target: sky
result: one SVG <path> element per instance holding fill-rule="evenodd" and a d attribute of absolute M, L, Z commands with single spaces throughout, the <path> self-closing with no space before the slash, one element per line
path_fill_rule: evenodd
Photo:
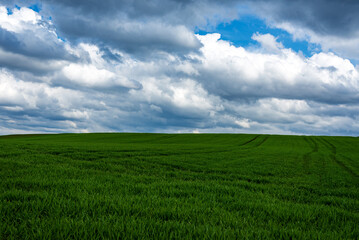
<path fill-rule="evenodd" d="M 359 136 L 359 1 L 355 0 L 237 0 L 147 0 L 105 0 L 99 1 L 77 0 L 24 0 L 20 1 L 2 0 L 0 4 L 0 134 L 110 132 L 223 133 L 293 134 Z"/>

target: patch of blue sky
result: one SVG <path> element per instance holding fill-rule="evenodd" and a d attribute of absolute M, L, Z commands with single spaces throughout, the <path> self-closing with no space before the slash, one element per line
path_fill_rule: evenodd
<path fill-rule="evenodd" d="M 40 12 L 42 8 L 41 4 L 32 4 L 34 5 L 30 5 L 28 8 L 33 10 L 34 11 L 38 13 Z M 6 7 L 7 11 L 8 16 L 9 15 L 12 15 L 13 14 L 13 10 L 9 7 Z M 22 9 L 21 8 L 21 7 L 15 4 L 14 7 L 18 10 Z"/>
<path fill-rule="evenodd" d="M 66 42 L 66 39 L 63 38 L 58 35 L 58 33 L 56 33 L 57 35 L 57 39 L 61 40 L 62 42 Z"/>
<path fill-rule="evenodd" d="M 353 59 L 349 59 L 354 66 L 358 66 L 359 68 L 359 60 Z"/>
<path fill-rule="evenodd" d="M 33 10 L 34 11 L 38 13 L 41 11 L 42 7 L 40 3 L 38 3 L 36 4 L 30 5 L 28 8 Z"/>
<path fill-rule="evenodd" d="M 34 4 L 28 7 L 28 8 L 33 10 L 34 11 L 38 13 L 42 10 L 42 5 L 41 3 L 38 3 Z M 57 38 L 63 42 L 66 42 L 66 39 L 62 38 L 56 31 L 57 37 Z M 50 16 L 49 15 L 48 20 L 52 21 L 52 17 Z M 21 7 L 17 8 L 20 9 L 20 8 Z M 18 7 L 17 5 L 16 7 Z"/>
<path fill-rule="evenodd" d="M 8 15 L 12 15 L 13 13 L 12 9 L 8 7 L 5 9 L 7 9 L 7 13 Z"/>
<path fill-rule="evenodd" d="M 204 35 L 208 33 L 212 33 L 216 32 L 221 34 L 221 39 L 231 42 L 234 46 L 251 47 L 255 47 L 259 46 L 257 42 L 252 39 L 253 34 L 257 33 L 262 34 L 270 34 L 277 38 L 277 41 L 281 42 L 285 48 L 289 48 L 296 52 L 302 52 L 304 56 L 309 57 L 316 53 L 321 51 L 320 45 L 309 43 L 306 41 L 293 40 L 293 36 L 287 32 L 281 29 L 275 28 L 270 27 L 266 25 L 265 21 L 253 15 L 243 15 L 240 19 L 232 21 L 233 22 L 219 24 L 213 31 L 208 31 L 201 29 L 197 29 L 196 32 L 197 34 Z"/>

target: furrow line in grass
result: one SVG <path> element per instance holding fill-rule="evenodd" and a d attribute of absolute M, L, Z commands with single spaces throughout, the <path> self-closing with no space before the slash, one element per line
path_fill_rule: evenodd
<path fill-rule="evenodd" d="M 318 152 L 318 144 L 314 140 L 310 139 L 309 138 L 305 136 L 304 139 L 312 149 L 311 151 L 303 155 L 303 165 L 304 171 L 308 174 L 310 173 L 309 168 L 310 170 L 309 164 L 310 166 L 310 162 L 312 159 L 311 155 L 316 152 Z"/>
<path fill-rule="evenodd" d="M 260 137 L 260 135 L 256 135 L 255 137 L 245 142 L 238 145 L 239 146 L 244 146 L 254 141 L 259 137 Z"/>
<path fill-rule="evenodd" d="M 353 159 L 349 158 L 350 157 L 345 156 L 342 154 L 337 154 L 348 161 L 353 162 Z M 354 174 L 358 176 L 358 174 L 354 172 Z M 355 168 L 352 166 L 351 164 L 352 168 Z M 355 169 L 357 169 L 356 167 Z"/>
<path fill-rule="evenodd" d="M 268 140 L 269 136 L 266 136 L 262 141 L 255 145 L 255 147 L 259 147 L 260 146 L 265 142 Z"/>
<path fill-rule="evenodd" d="M 320 182 L 319 182 L 320 184 L 324 182 L 324 180 L 326 177 L 327 167 L 327 163 L 326 159 L 322 158 L 319 160 L 321 160 L 322 166 L 322 170 L 318 172 L 319 178 L 320 178 Z M 319 145 L 317 144 L 321 142 L 322 141 L 318 141 L 321 139 L 316 137 L 312 137 L 310 138 L 313 143 L 316 144 L 317 148 Z"/>
<path fill-rule="evenodd" d="M 331 157 L 334 162 L 338 165 L 344 170 L 352 176 L 358 178 L 359 176 L 358 174 L 357 174 L 351 169 L 342 162 L 343 161 L 338 160 L 337 155 L 337 151 L 335 146 L 327 140 L 322 138 L 322 141 L 328 148 L 332 153 Z"/>

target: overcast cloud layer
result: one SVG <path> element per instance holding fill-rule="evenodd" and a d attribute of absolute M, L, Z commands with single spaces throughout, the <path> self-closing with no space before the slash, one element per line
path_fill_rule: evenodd
<path fill-rule="evenodd" d="M 158 1 L 83 1 L 66 1 L 44 0 L 40 2 L 28 0 L 20 2 L 4 0 L 0 8 L 0 134 L 43 132 L 105 132 L 109 131 L 144 132 L 237 132 L 295 134 L 359 135 L 359 66 L 355 64 L 359 59 L 359 3 L 355 1 L 286 1 L 282 0 L 258 1 L 182 1 L 178 0 Z M 215 32 L 216 25 L 239 19 L 246 14 L 251 14 L 265 21 L 269 28 L 277 28 L 289 32 L 295 41 L 299 40 L 316 44 L 321 48 L 309 57 L 285 47 L 276 36 L 263 32 L 254 31 L 251 39 L 258 44 L 250 47 L 234 46 L 231 42 L 222 40 L 219 33 L 194 34 L 199 29 Z"/>

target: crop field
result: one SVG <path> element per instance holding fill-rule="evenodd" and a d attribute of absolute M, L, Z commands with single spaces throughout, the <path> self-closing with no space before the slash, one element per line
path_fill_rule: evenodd
<path fill-rule="evenodd" d="M 0 239 L 291 239 L 359 239 L 359 138 L 349 137 L 282 136 L 270 135 L 224 134 L 148 134 L 113 133 L 107 134 L 74 134 L 0 136 Z"/>

